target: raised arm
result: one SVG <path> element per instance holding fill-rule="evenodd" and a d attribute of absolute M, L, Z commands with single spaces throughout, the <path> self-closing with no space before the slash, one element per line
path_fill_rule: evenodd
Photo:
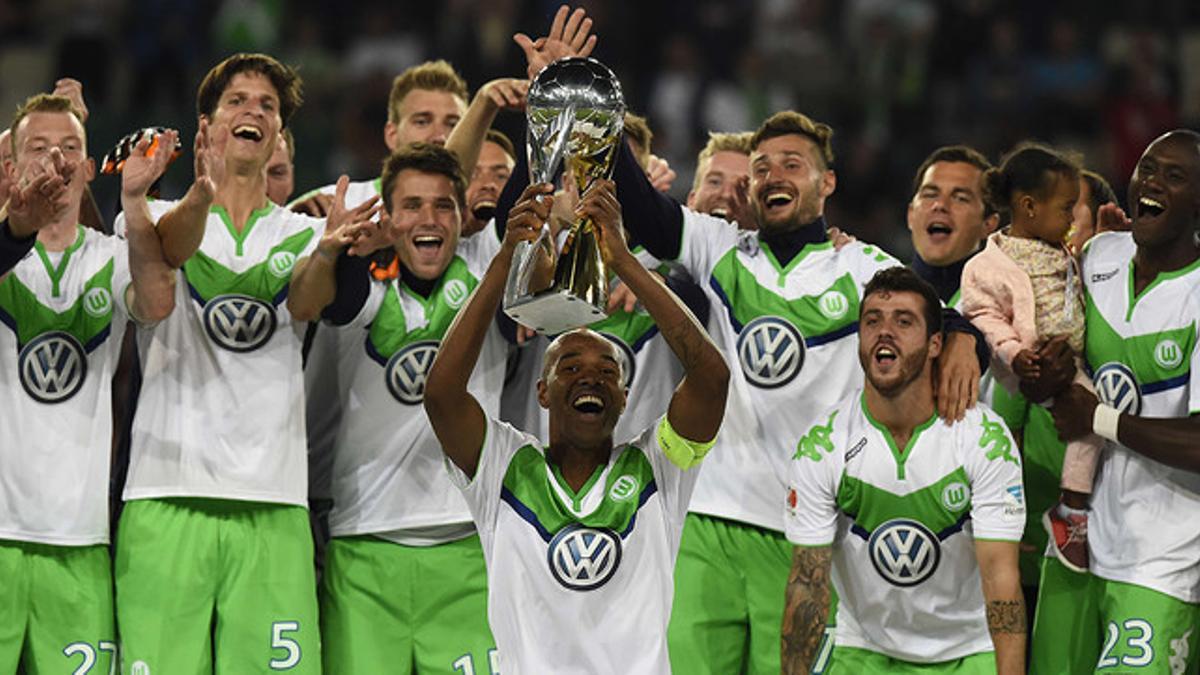
<path fill-rule="evenodd" d="M 427 376 L 424 393 L 424 407 L 444 452 L 451 461 L 469 477 L 474 477 L 485 438 L 487 421 L 483 409 L 467 388 L 470 376 L 478 360 L 487 331 L 501 301 L 517 243 L 523 240 L 534 240 L 548 216 L 552 204 L 553 187 L 549 184 L 536 184 L 528 187 L 507 220 L 507 231 L 500 250 L 492 261 L 480 283 L 457 315 L 447 332 Z M 540 202 L 534 198 L 539 195 L 544 198 Z"/>
<path fill-rule="evenodd" d="M 997 675 L 1021 675 L 1025 673 L 1026 628 L 1027 620 L 1018 567 L 1018 542 L 976 540 L 975 547 L 981 578 L 988 626 L 995 650 L 996 668 Z"/>
<path fill-rule="evenodd" d="M 831 597 L 831 581 L 830 576 L 832 555 L 830 546 L 796 546 L 793 551 L 793 559 L 786 590 L 781 637 L 782 659 L 782 672 L 786 675 L 807 675 L 818 652 L 825 629 Z"/>
<path fill-rule="evenodd" d="M 324 232 L 313 254 L 297 261 L 290 278 L 287 306 L 295 321 L 313 321 L 320 318 L 322 311 L 333 302 L 337 293 L 336 273 L 339 255 L 353 245 L 356 240 L 375 228 L 371 220 L 379 212 L 378 197 L 374 197 L 351 209 L 345 207 L 345 196 L 349 183 L 349 178 L 342 174 L 336 185 L 334 198 L 329 209 Z"/>
<path fill-rule="evenodd" d="M 199 247 L 204 235 L 209 209 L 215 197 L 218 175 L 224 171 L 224 150 L 229 134 L 227 127 L 215 130 L 210 127 L 207 120 L 202 117 L 194 143 L 194 182 L 185 195 L 172 210 L 163 215 L 158 222 L 157 231 L 166 261 L 172 268 L 179 268 L 192 256 Z"/>
<path fill-rule="evenodd" d="M 616 197 L 616 185 L 611 181 L 598 181 L 583 198 L 577 208 L 577 213 L 590 217 L 599 229 L 601 251 L 608 265 L 639 299 L 658 326 L 661 334 L 684 367 L 684 376 L 673 396 L 668 409 L 669 422 L 676 432 L 691 441 L 706 442 L 715 438 L 722 421 L 728 389 L 729 371 L 723 358 L 695 317 L 658 277 L 647 271 L 629 251 L 622 233 L 620 213 L 621 209 Z"/>
<path fill-rule="evenodd" d="M 480 152 L 487 133 L 499 111 L 503 109 L 522 110 L 525 106 L 525 99 L 529 86 L 529 81 L 519 79 L 503 78 L 490 81 L 479 89 L 462 119 L 457 123 L 446 141 L 446 147 L 458 158 L 461 169 L 466 176 L 471 176 L 477 163 Z"/>
<path fill-rule="evenodd" d="M 178 132 L 170 130 L 164 132 L 155 152 L 149 151 L 153 138 L 151 134 L 144 134 L 134 146 L 121 171 L 122 187 L 121 202 L 126 224 L 126 235 L 129 251 L 129 262 L 132 281 L 126 293 L 126 303 L 134 319 L 141 324 L 154 324 L 166 318 L 174 310 L 176 275 L 174 268 L 168 264 L 147 203 L 147 192 L 165 171 L 171 159 L 171 149 L 175 147 Z"/>
<path fill-rule="evenodd" d="M 1055 396 L 1051 410 L 1060 437 L 1065 441 L 1075 440 L 1093 432 L 1118 442 L 1130 449 L 1163 464 L 1200 474 L 1200 413 L 1180 418 L 1146 418 L 1119 412 L 1108 406 L 1103 406 L 1104 410 L 1098 411 L 1099 402 L 1096 396 L 1080 385 L 1074 383 L 1064 392 Z M 1110 429 L 1105 433 L 1103 418 L 1108 415 Z"/>

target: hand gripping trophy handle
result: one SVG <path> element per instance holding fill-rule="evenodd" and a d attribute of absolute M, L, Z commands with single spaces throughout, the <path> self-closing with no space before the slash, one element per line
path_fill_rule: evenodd
<path fill-rule="evenodd" d="M 606 67 L 593 59 L 573 58 L 550 63 L 536 78 L 527 101 L 528 132 L 527 145 L 532 181 L 551 182 L 564 163 L 579 195 L 584 195 L 596 179 L 611 176 L 623 125 L 624 105 L 618 80 Z M 513 320 L 543 333 L 554 334 L 603 319 L 607 302 L 608 280 L 594 224 L 587 218 L 575 221 L 568 230 L 560 252 L 549 224 L 543 224 L 542 232 L 532 244 L 522 242 L 514 253 L 514 262 L 505 288 L 504 310 Z"/>

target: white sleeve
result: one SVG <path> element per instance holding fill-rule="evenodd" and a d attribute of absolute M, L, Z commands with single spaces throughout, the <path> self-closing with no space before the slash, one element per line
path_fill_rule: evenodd
<path fill-rule="evenodd" d="M 1022 478 L 1021 460 L 1018 448 L 1000 414 L 981 404 L 966 419 L 958 423 L 964 427 L 958 440 L 959 451 L 966 453 L 963 464 L 971 483 L 971 515 L 975 538 L 1010 541 L 1019 541 L 1023 534 L 1026 517 L 1026 503 Z"/>
<path fill-rule="evenodd" d="M 852 262 L 859 288 L 860 297 L 866 285 L 878 271 L 904 265 L 900 261 L 876 245 L 859 242 L 853 242 L 846 247 L 853 253 Z"/>
<path fill-rule="evenodd" d="M 111 279 L 111 291 L 114 297 L 114 308 L 118 310 L 120 320 L 125 321 L 132 317 L 131 311 L 127 304 L 127 298 L 126 294 L 132 282 L 129 260 L 129 254 L 127 242 L 124 238 L 112 237 L 109 242 L 112 247 L 113 272 Z M 114 316 L 114 321 L 118 320 Z"/>
<path fill-rule="evenodd" d="M 714 268 L 722 255 L 737 245 L 739 238 L 739 231 L 736 226 L 720 218 L 695 212 L 686 207 L 681 206 L 683 217 L 680 253 L 678 261 L 697 283 L 702 285 L 706 284 Z"/>
<path fill-rule="evenodd" d="M 501 499 L 503 480 L 513 456 L 523 447 L 538 444 L 535 438 L 519 431 L 507 423 L 488 417 L 484 441 L 474 477 L 470 478 L 447 457 L 444 462 L 452 481 L 462 492 L 478 529 L 489 534 L 493 531 Z"/>
<path fill-rule="evenodd" d="M 797 442 L 797 450 L 788 463 L 788 487 L 783 505 L 786 536 L 791 543 L 803 546 L 821 546 L 833 544 L 837 529 L 837 490 L 843 457 L 839 452 L 829 452 L 810 441 L 809 436 L 815 432 L 815 428 Z M 835 428 L 834 435 L 838 435 L 841 425 Z M 840 447 L 835 440 L 831 447 Z"/>

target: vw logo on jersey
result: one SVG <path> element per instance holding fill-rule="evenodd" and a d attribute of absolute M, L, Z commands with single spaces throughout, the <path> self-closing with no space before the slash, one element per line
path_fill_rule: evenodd
<path fill-rule="evenodd" d="M 839 319 L 845 316 L 849 308 L 849 303 L 845 295 L 839 291 L 835 290 L 829 290 L 819 297 L 818 304 L 820 310 L 828 319 Z"/>
<path fill-rule="evenodd" d="M 18 368 L 21 384 L 28 395 L 41 403 L 53 404 L 68 400 L 81 389 L 87 375 L 87 359 L 85 350 L 77 339 L 68 333 L 56 331 L 39 335 L 28 343 L 18 354 Z"/>
<path fill-rule="evenodd" d="M 284 278 L 288 276 L 292 270 L 296 261 L 296 255 L 288 251 L 279 251 L 268 257 L 267 267 L 268 271 L 273 275 L 279 278 Z"/>
<path fill-rule="evenodd" d="M 277 326 L 277 320 L 274 308 L 264 301 L 246 296 L 229 294 L 217 296 L 207 303 L 203 312 L 203 321 L 205 329 L 210 338 L 219 346 L 232 352 L 249 352 L 260 348 L 270 340 Z"/>
<path fill-rule="evenodd" d="M 630 387 L 634 378 L 636 366 L 635 354 L 630 346 L 618 336 L 608 333 L 601 332 L 601 335 L 617 346 L 617 359 L 622 373 L 623 387 L 627 389 Z"/>
<path fill-rule="evenodd" d="M 805 347 L 803 338 L 799 331 L 787 320 L 777 316 L 764 316 L 750 322 L 742 330 L 738 340 L 738 355 L 743 372 L 750 383 L 761 388 L 777 388 L 785 385 L 794 379 L 802 367 L 805 356 Z"/>
<path fill-rule="evenodd" d="M 417 405 L 422 403 L 425 383 L 428 372 L 437 354 L 440 342 L 434 341 L 420 341 L 408 345 L 394 354 L 389 360 L 385 368 L 386 385 L 389 391 L 398 402 L 408 405 Z"/>
<path fill-rule="evenodd" d="M 1093 378 L 1094 386 L 1098 399 L 1103 403 L 1113 407 L 1121 412 L 1133 415 L 1138 415 L 1140 411 L 1140 388 L 1134 374 L 1125 364 L 1118 362 L 1111 362 L 1105 364 L 1096 370 Z"/>
<path fill-rule="evenodd" d="M 1169 338 L 1164 338 L 1157 343 L 1154 353 L 1154 359 L 1157 364 L 1164 369 L 1171 370 L 1179 366 L 1183 360 L 1183 351 L 1180 347 L 1177 342 Z"/>
<path fill-rule="evenodd" d="M 100 287 L 96 287 L 91 289 L 84 294 L 82 301 L 82 305 L 85 312 L 89 315 L 96 318 L 101 318 L 105 316 L 110 312 L 112 305 L 112 296 L 108 289 Z"/>
<path fill-rule="evenodd" d="M 921 523 L 907 519 L 894 519 L 886 522 L 876 529 L 868 541 L 868 547 L 872 563 L 879 574 L 885 581 L 900 587 L 912 587 L 928 579 L 938 567 L 941 555 L 940 546 L 935 535 Z"/>
<path fill-rule="evenodd" d="M 551 574 L 559 583 L 570 590 L 589 591 L 604 585 L 615 573 L 620 563 L 622 551 L 620 536 L 606 528 L 592 528 L 576 523 L 564 528 L 550 541 L 547 558 Z"/>
<path fill-rule="evenodd" d="M 469 295 L 469 291 L 466 283 L 458 279 L 450 279 L 444 286 L 442 292 L 443 299 L 450 308 L 457 309 L 461 307 Z"/>

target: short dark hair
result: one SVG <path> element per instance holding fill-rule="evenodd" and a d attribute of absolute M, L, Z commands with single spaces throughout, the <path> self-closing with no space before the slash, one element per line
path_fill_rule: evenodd
<path fill-rule="evenodd" d="M 981 152 L 969 146 L 960 144 L 939 147 L 927 156 L 918 168 L 913 178 L 910 195 L 916 195 L 920 190 L 925 174 L 931 166 L 939 162 L 956 163 L 966 163 L 979 169 L 981 174 L 994 167 L 990 161 Z M 984 218 L 988 218 L 997 211 L 984 199 Z M 981 198 L 982 200 L 982 186 L 983 182 L 981 176 Z"/>
<path fill-rule="evenodd" d="M 895 266 L 877 272 L 867 284 L 863 292 L 860 307 L 860 315 L 868 297 L 873 294 L 883 292 L 911 292 L 920 295 L 924 300 L 924 317 L 928 337 L 941 332 L 943 328 L 941 302 L 933 286 L 907 267 Z"/>
<path fill-rule="evenodd" d="M 405 170 L 410 169 L 424 173 L 444 175 L 451 180 L 455 199 L 461 210 L 466 202 L 465 193 L 467 182 L 456 156 L 450 151 L 443 147 L 427 143 L 415 143 L 401 146 L 384 161 L 380 189 L 385 207 L 389 213 L 392 208 L 392 195 L 398 175 Z"/>
<path fill-rule="evenodd" d="M 499 145 L 510 158 L 515 162 L 517 161 L 516 149 L 513 143 L 509 137 L 501 131 L 494 129 L 488 129 L 485 137 L 485 141 L 489 141 Z"/>
<path fill-rule="evenodd" d="M 1011 217 L 1011 201 L 1019 191 L 1042 199 L 1049 197 L 1056 180 L 1060 178 L 1078 180 L 1080 173 L 1079 165 L 1067 156 L 1048 146 L 1036 143 L 1027 142 L 1019 145 L 1004 157 L 1000 166 L 987 170 L 984 175 L 984 198 L 994 209 Z"/>
<path fill-rule="evenodd" d="M 753 135 L 750 142 L 751 152 L 763 142 L 777 137 L 794 134 L 806 137 L 815 144 L 824 169 L 830 168 L 834 161 L 832 143 L 833 129 L 829 125 L 815 121 L 800 112 L 787 110 L 776 113 L 763 122 Z"/>
<path fill-rule="evenodd" d="M 1118 203 L 1116 194 L 1105 178 L 1094 171 L 1083 169 L 1080 173 L 1081 179 L 1088 185 L 1090 197 L 1088 207 L 1094 219 L 1100 206 L 1109 203 Z"/>
<path fill-rule="evenodd" d="M 280 114 L 282 126 L 286 128 L 293 113 L 299 108 L 303 101 L 302 88 L 302 80 L 295 70 L 268 55 L 256 53 L 239 53 L 227 58 L 210 70 L 200 84 L 197 94 L 197 113 L 202 116 L 211 117 L 217 109 L 221 96 L 235 75 L 248 72 L 261 74 L 269 79 L 276 90 L 280 103 Z"/>

